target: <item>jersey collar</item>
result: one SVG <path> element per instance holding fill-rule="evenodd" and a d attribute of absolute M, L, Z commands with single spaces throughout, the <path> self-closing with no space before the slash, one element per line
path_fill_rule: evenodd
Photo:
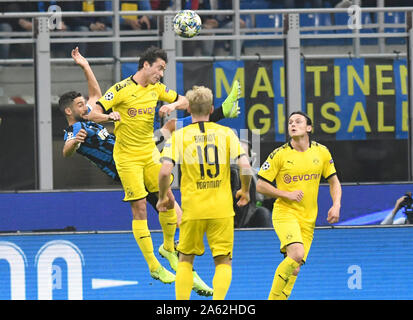
<path fill-rule="evenodd" d="M 292 145 L 291 142 L 291 140 L 289 140 L 288 143 L 289 147 L 294 150 L 295 150 Z M 309 147 L 310 149 L 312 145 L 312 141 L 310 138 L 309 140 Z"/>
<path fill-rule="evenodd" d="M 133 75 L 131 76 L 130 77 L 131 81 L 137 85 L 140 85 L 133 79 Z"/>
<path fill-rule="evenodd" d="M 193 124 L 197 124 L 201 132 L 201 133 L 205 133 L 205 128 L 204 123 L 209 122 L 211 121 L 198 121 L 196 122 L 191 123 Z"/>

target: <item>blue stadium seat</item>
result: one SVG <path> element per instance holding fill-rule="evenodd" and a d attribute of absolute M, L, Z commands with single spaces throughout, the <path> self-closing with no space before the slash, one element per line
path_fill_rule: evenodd
<path fill-rule="evenodd" d="M 334 25 L 339 26 L 347 26 L 348 24 L 349 17 L 347 13 L 334 13 Z M 347 45 L 351 45 L 352 43 L 352 39 L 350 38 L 343 38 L 341 39 L 339 38 L 335 40 L 332 40 L 332 43 L 336 44 Z M 352 33 L 352 29 L 347 28 L 342 30 L 337 30 L 335 31 L 338 35 L 348 33 Z"/>
<path fill-rule="evenodd" d="M 332 26 L 331 15 L 330 13 L 326 13 L 322 14 L 320 12 L 316 21 L 316 25 L 321 26 L 327 27 L 328 26 Z M 322 45 L 335 45 L 331 40 L 333 39 L 321 39 L 319 40 Z M 322 31 L 317 31 L 317 33 L 322 34 L 331 34 L 335 32 L 331 30 L 327 31 L 328 30 L 324 31 L 320 30 Z"/>
<path fill-rule="evenodd" d="M 387 24 L 400 24 L 405 23 L 405 13 L 403 12 L 385 12 L 384 17 L 384 22 Z M 405 38 L 386 38 L 386 44 L 405 44 L 406 42 Z M 391 28 L 385 28 L 384 31 L 386 32 L 395 33 L 399 32 L 403 32 L 406 30 L 403 28 L 395 28 L 397 27 Z"/>
<path fill-rule="evenodd" d="M 377 15 L 374 13 L 373 17 L 375 18 L 373 20 L 372 17 L 371 13 L 364 12 L 366 13 L 362 13 L 362 28 L 360 31 L 361 35 L 363 33 L 376 33 L 375 28 L 369 28 L 368 25 L 373 23 L 378 20 L 377 19 Z M 377 38 L 362 38 L 359 42 L 363 45 L 375 45 L 379 42 Z"/>
<path fill-rule="evenodd" d="M 316 16 L 317 14 L 310 13 L 308 14 L 300 14 L 300 27 L 314 27 L 316 22 Z M 310 33 L 314 33 L 314 31 L 305 31 L 307 32 L 302 32 L 303 34 L 306 33 L 306 34 Z"/>
<path fill-rule="evenodd" d="M 343 13 L 334 13 L 334 19 L 335 25 L 346 25 L 348 24 L 349 16 L 347 13 L 341 12 Z M 344 29 L 346 30 L 341 30 L 337 32 L 339 33 L 351 33 L 351 30 L 349 29 Z"/>
<path fill-rule="evenodd" d="M 323 14 L 318 13 L 316 14 L 304 14 L 300 15 L 300 26 L 305 27 L 312 26 L 310 27 L 327 26 L 332 26 L 331 16 L 329 13 Z M 332 43 L 331 39 L 302 39 L 302 45 L 327 45 L 338 44 L 336 43 Z M 334 31 L 303 31 L 302 34 L 326 34 L 331 33 Z"/>
<path fill-rule="evenodd" d="M 258 28 L 282 28 L 282 14 L 261 14 L 256 16 L 255 21 L 255 27 Z M 264 39 L 262 40 L 250 40 L 245 43 L 246 46 L 279 46 L 283 45 L 283 39 Z M 264 35 L 270 34 L 274 34 L 274 32 L 257 32 Z M 283 34 L 280 32 L 276 34 Z"/>
<path fill-rule="evenodd" d="M 254 1 L 248 0 L 240 0 L 240 8 L 243 9 L 265 9 L 269 8 L 270 3 L 266 0 L 258 0 Z M 245 40 L 243 44 L 244 47 L 264 46 L 268 45 L 263 41 L 265 40 Z M 268 20 L 263 16 L 265 15 L 256 15 L 256 21 L 260 20 L 262 16 L 264 20 Z M 264 27 L 272 27 L 272 25 L 267 25 L 269 26 L 262 26 Z M 256 33 L 247 33 L 249 35 L 254 34 Z M 261 26 L 255 26 L 257 27 L 261 27 Z M 257 25 L 257 21 L 256 24 Z"/>
<path fill-rule="evenodd" d="M 270 6 L 270 2 L 266 0 L 253 0 L 255 1 L 247 0 L 240 0 L 240 8 L 243 9 L 268 9 Z"/>
<path fill-rule="evenodd" d="M 300 24 L 300 28 L 305 27 L 314 27 L 316 24 L 316 14 L 311 13 L 309 14 L 300 14 L 299 16 Z M 305 46 L 312 45 L 319 45 L 319 40 L 317 39 L 302 39 L 301 41 L 301 45 Z M 314 31 L 300 31 L 300 34 L 313 34 L 316 32 Z"/>
<path fill-rule="evenodd" d="M 373 33 L 375 28 L 369 28 L 368 25 L 373 23 L 370 13 L 362 13 L 361 20 L 362 28 L 359 33 Z M 346 26 L 350 18 L 347 13 L 335 13 L 334 16 L 335 25 Z M 377 44 L 378 41 L 377 38 L 362 38 L 359 42 L 363 45 L 368 45 Z M 352 29 L 348 28 L 343 30 L 336 30 L 336 34 L 352 33 Z M 352 39 L 342 39 L 342 44 L 346 44 L 348 45 L 352 43 Z"/>

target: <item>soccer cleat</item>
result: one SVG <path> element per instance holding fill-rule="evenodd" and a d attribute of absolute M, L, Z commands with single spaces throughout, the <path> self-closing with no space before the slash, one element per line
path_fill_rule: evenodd
<path fill-rule="evenodd" d="M 158 250 L 159 254 L 164 258 L 166 258 L 169 262 L 170 266 L 175 272 L 177 271 L 178 263 L 178 258 L 177 251 L 172 252 L 165 250 L 163 245 L 162 243 Z"/>
<path fill-rule="evenodd" d="M 164 283 L 169 284 L 175 281 L 175 275 L 166 269 L 162 266 L 160 266 L 157 270 L 150 272 L 151 277 L 155 279 L 155 280 L 159 280 Z"/>
<path fill-rule="evenodd" d="M 193 273 L 193 288 L 192 288 L 198 295 L 202 296 L 206 296 L 206 297 L 214 295 L 213 294 L 213 289 L 210 288 L 199 276 L 194 270 Z"/>
<path fill-rule="evenodd" d="M 229 118 L 235 118 L 239 116 L 240 110 L 238 103 L 238 99 L 240 98 L 241 93 L 241 89 L 240 84 L 238 80 L 235 80 L 232 88 L 229 94 L 225 100 L 222 104 L 223 111 L 224 117 Z"/>

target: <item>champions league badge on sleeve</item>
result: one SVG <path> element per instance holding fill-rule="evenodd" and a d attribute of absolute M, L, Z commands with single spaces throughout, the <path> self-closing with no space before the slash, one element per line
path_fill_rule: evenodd
<path fill-rule="evenodd" d="M 261 167 L 261 169 L 265 171 L 269 169 L 270 168 L 270 164 L 267 160 L 266 163 L 265 161 Z"/>
<path fill-rule="evenodd" d="M 114 98 L 114 94 L 111 92 L 107 92 L 104 97 L 105 100 L 109 101 L 113 99 Z"/>

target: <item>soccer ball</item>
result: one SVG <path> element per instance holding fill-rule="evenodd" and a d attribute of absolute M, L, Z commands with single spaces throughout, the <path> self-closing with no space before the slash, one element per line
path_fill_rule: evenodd
<path fill-rule="evenodd" d="M 195 12 L 191 10 L 180 10 L 175 16 L 173 20 L 173 24 L 175 33 L 182 37 L 187 38 L 191 38 L 199 34 L 201 28 L 202 22 L 200 16 Z"/>

